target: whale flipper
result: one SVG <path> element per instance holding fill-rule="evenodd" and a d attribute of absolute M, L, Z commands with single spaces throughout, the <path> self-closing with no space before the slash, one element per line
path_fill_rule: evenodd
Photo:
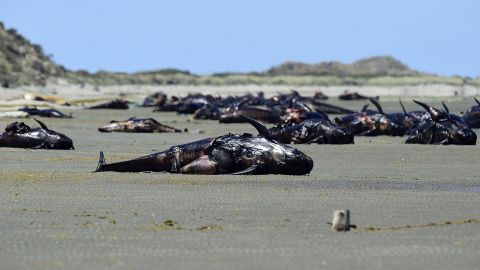
<path fill-rule="evenodd" d="M 252 174 L 261 167 L 257 164 L 253 164 L 253 165 L 243 170 L 231 173 L 231 175 L 243 175 Z"/>

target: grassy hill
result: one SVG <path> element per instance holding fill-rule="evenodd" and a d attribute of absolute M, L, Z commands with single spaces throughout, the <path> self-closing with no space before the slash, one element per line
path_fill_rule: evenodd
<path fill-rule="evenodd" d="M 12 29 L 6 29 L 0 21 L 0 86 L 5 87 L 12 87 L 22 85 L 44 85 L 48 83 L 54 83 L 61 79 L 70 83 L 99 85 L 148 84 L 223 85 L 247 84 L 270 85 L 389 85 L 398 85 L 439 84 L 463 85 L 465 84 L 480 85 L 480 78 L 473 79 L 462 77 L 444 77 L 420 72 L 412 69 L 390 56 L 378 56 L 360 60 L 350 64 L 333 61 L 314 64 L 307 64 L 299 62 L 287 62 L 271 68 L 266 71 L 247 73 L 219 73 L 207 76 L 199 76 L 186 71 L 174 69 L 165 69 L 132 73 L 128 73 L 101 71 L 93 73 L 81 70 L 73 71 L 53 62 L 51 58 L 44 53 L 40 45 L 34 44 Z"/>
<path fill-rule="evenodd" d="M 53 62 L 50 56 L 46 55 L 40 45 L 32 43 L 20 34 L 14 29 L 6 29 L 0 21 L 0 86 L 7 88 L 22 85 L 44 85 L 47 83 L 53 83 L 60 79 L 66 80 L 71 83 L 88 84 L 172 84 L 189 81 L 196 76 L 186 71 L 182 71 L 174 69 L 168 69 L 153 71 L 133 73 L 133 74 L 103 71 L 92 73 L 80 70 L 76 71 L 69 70 Z"/>
<path fill-rule="evenodd" d="M 336 61 L 324 62 L 317 64 L 308 64 L 297 62 L 289 62 L 273 67 L 266 72 L 267 75 L 276 76 L 286 75 L 293 76 L 303 76 L 307 75 L 324 76 L 349 77 L 367 77 L 390 76 L 418 76 L 423 75 L 419 72 L 411 69 L 404 64 L 390 56 L 378 56 L 357 61 L 351 64 L 346 64 Z"/>
<path fill-rule="evenodd" d="M 0 21 L 0 85 L 7 87 L 16 85 L 33 84 L 43 85 L 49 80 L 66 76 L 66 69 L 56 64 L 45 54 L 40 46 L 32 43 L 12 29 L 7 30 Z"/>

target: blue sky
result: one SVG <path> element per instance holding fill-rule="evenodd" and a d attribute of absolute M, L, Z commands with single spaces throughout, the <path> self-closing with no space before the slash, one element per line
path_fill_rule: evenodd
<path fill-rule="evenodd" d="M 107 0 L 80 0 L 76 1 L 60 0 L 1 0 L 0 19 L 9 28 L 15 28 L 28 39 L 43 46 L 46 52 L 53 55 L 56 62 L 72 69 L 124 71 L 129 72 L 171 67 L 187 70 L 200 74 L 229 71 L 240 72 L 265 70 L 274 65 L 290 60 L 314 63 L 331 60 L 350 62 L 363 58 L 378 55 L 391 55 L 413 68 L 442 75 L 480 76 L 480 1 L 404 0 L 400 1 L 370 0 L 308 1 L 304 0 L 286 1 L 261 0 L 225 1 L 205 0 L 201 1 Z"/>

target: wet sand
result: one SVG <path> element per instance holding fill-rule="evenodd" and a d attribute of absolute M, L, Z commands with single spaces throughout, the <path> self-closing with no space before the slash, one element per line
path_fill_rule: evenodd
<path fill-rule="evenodd" d="M 152 113 L 150 108 L 134 108 L 127 111 L 99 111 L 73 110 L 74 119 L 42 119 L 50 128 L 65 133 L 73 139 L 76 151 L 53 151 L 0 148 L 0 269 L 255 269 L 310 269 L 322 267 L 333 269 L 359 268 L 374 269 L 478 269 L 480 242 L 480 146 L 405 145 L 402 137 L 356 137 L 356 145 L 301 145 L 297 146 L 314 159 L 315 167 L 309 176 L 196 176 L 159 173 L 92 173 L 97 164 L 99 151 L 104 150 L 108 163 L 160 151 L 173 145 L 230 132 L 256 132 L 247 124 L 219 124 L 215 121 L 189 121 L 187 116 L 178 116 L 173 113 Z M 107 134 L 98 132 L 97 127 L 112 120 L 123 120 L 133 116 L 142 117 L 150 116 L 167 125 L 190 129 L 190 134 Z M 352 223 L 359 228 L 346 233 L 333 233 L 328 223 L 334 209 L 351 209 Z M 451 111 L 462 110 L 473 104 L 470 100 L 453 99 L 450 103 Z M 398 104 L 392 100 L 382 103 L 387 111 L 400 110 Z M 358 109 L 366 102 L 340 102 L 335 103 Z M 13 120 L 0 119 L 1 128 Z M 409 101 L 406 109 L 420 109 Z M 32 119 L 23 119 L 28 125 L 37 126 Z"/>

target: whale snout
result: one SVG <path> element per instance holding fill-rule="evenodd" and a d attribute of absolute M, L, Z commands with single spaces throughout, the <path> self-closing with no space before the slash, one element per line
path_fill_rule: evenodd
<path fill-rule="evenodd" d="M 53 149 L 74 150 L 75 150 L 73 143 L 73 141 L 68 137 L 64 135 L 62 135 L 58 140 L 50 142 L 50 145 L 51 143 Z"/>
<path fill-rule="evenodd" d="M 308 156 L 299 150 L 296 150 L 294 154 L 291 156 L 287 157 L 285 164 L 285 174 L 294 175 L 305 175 L 310 173 L 313 168 L 314 163 L 311 157 Z"/>
<path fill-rule="evenodd" d="M 354 137 L 353 133 L 349 130 L 344 128 L 335 128 L 337 129 L 333 130 L 332 135 L 330 141 L 330 143 L 335 144 L 350 144 L 354 143 Z"/>
<path fill-rule="evenodd" d="M 463 128 L 463 129 L 458 130 L 456 134 L 456 137 L 460 144 L 471 145 L 475 145 L 477 140 L 477 136 L 473 130 L 467 128 Z"/>

